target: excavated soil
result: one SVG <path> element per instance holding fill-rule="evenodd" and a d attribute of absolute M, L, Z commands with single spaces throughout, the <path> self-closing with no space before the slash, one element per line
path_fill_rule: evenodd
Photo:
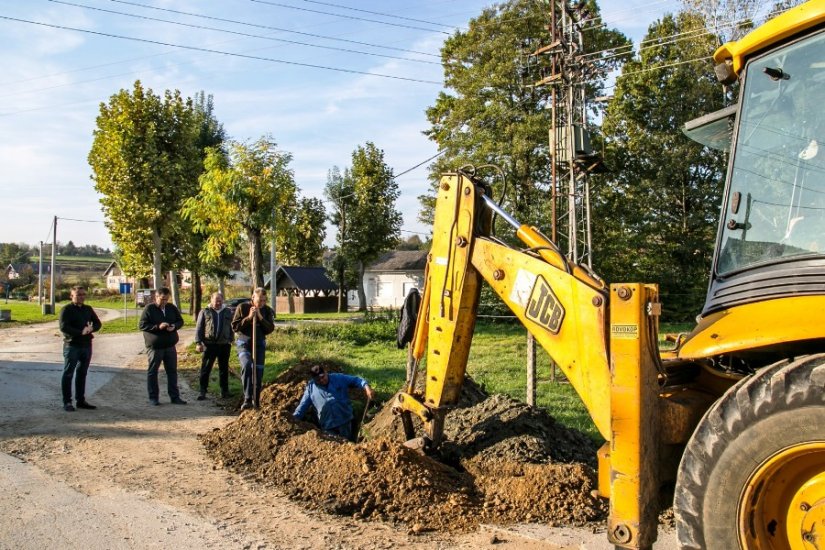
<path fill-rule="evenodd" d="M 333 514 L 405 524 L 412 533 L 430 530 L 467 531 L 482 523 L 540 522 L 555 525 L 578 525 L 604 518 L 607 504 L 592 495 L 597 486 L 594 469 L 595 445 L 587 436 L 562 426 L 544 412 L 500 395 L 488 396 L 468 378 L 463 393 L 461 407 L 449 413 L 445 426 L 446 440 L 437 458 L 424 456 L 402 445 L 403 433 L 399 419 L 385 406 L 363 429 L 367 441 L 355 444 L 321 433 L 311 422 L 295 422 L 291 417 L 306 383 L 309 364 L 297 364 L 264 390 L 260 410 L 243 412 L 236 421 L 200 437 L 208 452 L 220 465 L 281 489 L 290 497 Z M 326 365 L 330 372 L 340 370 L 334 365 Z"/>

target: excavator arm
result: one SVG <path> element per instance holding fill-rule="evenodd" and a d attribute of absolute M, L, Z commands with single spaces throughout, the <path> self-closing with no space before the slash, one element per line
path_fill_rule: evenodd
<path fill-rule="evenodd" d="M 438 189 L 431 251 L 428 257 L 424 289 L 411 349 L 414 369 L 405 391 L 400 393 L 393 409 L 402 417 L 407 439 L 415 438 L 412 416 L 419 417 L 425 429 L 424 447 L 435 450 L 442 443 L 445 415 L 458 404 L 474 329 L 482 279 L 490 285 L 559 366 L 578 393 L 606 442 L 600 453 L 599 491 L 603 496 L 622 495 L 611 500 L 610 537 L 615 544 L 631 548 L 646 548 L 656 539 L 656 473 L 650 470 L 656 451 L 656 413 L 658 390 L 656 362 L 652 355 L 650 323 L 655 323 L 656 287 L 647 285 L 617 285 L 609 288 L 586 269 L 568 261 L 555 245 L 537 230 L 520 224 L 491 201 L 488 187 L 464 173 L 443 175 Z M 490 235 L 494 212 L 513 225 L 526 250 L 515 250 Z M 425 394 L 416 393 L 416 379 L 426 352 Z"/>

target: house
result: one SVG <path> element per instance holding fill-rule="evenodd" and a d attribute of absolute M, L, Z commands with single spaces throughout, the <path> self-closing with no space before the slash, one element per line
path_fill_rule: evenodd
<path fill-rule="evenodd" d="M 368 308 L 400 308 L 403 304 L 405 298 L 412 288 L 423 289 L 424 283 L 424 273 L 427 261 L 428 251 L 404 251 L 391 251 L 384 254 L 365 269 L 364 278 L 364 289 Z M 349 291 L 349 299 L 351 304 L 359 304 L 357 290 Z"/>
<path fill-rule="evenodd" d="M 134 289 L 135 277 L 128 277 L 124 275 L 122 270 L 116 261 L 112 261 L 103 273 L 103 276 L 106 282 L 106 288 L 110 290 L 119 291 L 121 283 L 132 283 Z"/>
<path fill-rule="evenodd" d="M 7 281 L 16 280 L 25 275 L 29 275 L 37 277 L 39 270 L 39 264 L 35 263 L 10 263 L 5 270 L 5 277 Z M 51 271 L 51 266 L 50 262 L 43 262 L 43 276 L 50 275 Z M 60 274 L 59 266 L 55 266 L 56 274 Z"/>
<path fill-rule="evenodd" d="M 324 267 L 297 267 L 281 266 L 276 269 L 276 313 L 309 313 L 332 312 L 337 311 L 338 297 L 338 286 L 328 278 Z M 270 288 L 270 282 L 268 279 L 265 284 L 266 288 Z"/>

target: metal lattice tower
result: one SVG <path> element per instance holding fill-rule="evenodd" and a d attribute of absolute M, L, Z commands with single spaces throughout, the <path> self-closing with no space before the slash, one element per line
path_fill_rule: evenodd
<path fill-rule="evenodd" d="M 572 6 L 561 0 L 551 2 L 549 29 L 551 36 L 550 44 L 539 48 L 531 55 L 536 59 L 541 59 L 542 78 L 533 85 L 540 86 L 551 86 L 549 141 L 550 145 L 552 190 L 551 207 L 551 238 L 574 262 L 592 266 L 592 258 L 589 189 L 589 172 L 599 161 L 592 151 L 587 126 L 586 86 L 582 24 L 587 18 L 584 1 Z"/>

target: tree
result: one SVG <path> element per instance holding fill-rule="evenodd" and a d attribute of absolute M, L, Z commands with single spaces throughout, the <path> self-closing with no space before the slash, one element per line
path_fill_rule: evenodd
<path fill-rule="evenodd" d="M 692 12 L 700 17 L 704 22 L 709 33 L 717 38 L 716 46 L 728 41 L 739 39 L 753 28 L 755 15 L 764 4 L 764 0 L 681 0 L 686 11 Z"/>
<path fill-rule="evenodd" d="M 537 224 L 546 219 L 549 184 L 551 179 L 548 134 L 550 123 L 548 108 L 552 101 L 552 86 L 530 86 L 539 76 L 526 82 L 520 78 L 520 61 L 528 53 L 548 44 L 551 39 L 545 27 L 549 21 L 548 4 L 529 0 L 510 0 L 484 10 L 481 15 L 470 21 L 467 31 L 456 33 L 446 41 L 441 51 L 446 91 L 441 92 L 426 114 L 432 127 L 424 133 L 445 152 L 431 167 L 432 193 L 418 198 L 423 206 L 419 218 L 423 223 L 432 223 L 432 211 L 439 174 L 467 164 L 499 166 L 505 173 L 511 194 L 495 198 L 525 222 Z M 589 53 L 585 80 L 591 83 L 587 88 L 589 95 L 600 94 L 606 74 L 621 63 L 627 53 L 614 54 L 614 48 L 628 45 L 629 41 L 620 32 L 593 25 L 584 33 L 585 49 Z M 599 10 L 594 0 L 589 0 L 586 5 L 593 17 L 598 18 Z"/>
<path fill-rule="evenodd" d="M 132 91 L 122 90 L 110 98 L 108 104 L 101 104 L 92 147 L 88 157 L 96 190 L 102 195 L 101 201 L 112 240 L 121 252 L 124 271 L 142 277 L 152 270 L 156 287 L 162 283 L 162 265 L 174 266 L 179 258 L 176 251 L 189 237 L 181 222 L 180 209 L 182 202 L 197 192 L 197 179 L 191 176 L 200 170 L 201 154 L 197 146 L 198 118 L 190 98 L 184 99 L 177 90 L 173 92 L 167 90 L 162 98 L 136 81 Z"/>
<path fill-rule="evenodd" d="M 229 253 L 205 262 L 200 253 L 204 246 L 209 232 L 208 224 L 200 231 L 196 231 L 191 227 L 189 233 L 190 237 L 180 249 L 180 259 L 183 266 L 188 267 L 192 274 L 192 290 L 190 306 L 190 313 L 197 317 L 202 300 L 201 275 L 210 275 L 217 278 L 225 278 L 228 274 L 232 257 Z M 201 161 L 197 171 L 190 175 L 197 181 L 204 170 L 204 163 L 208 149 L 213 148 L 223 152 L 224 143 L 226 135 L 223 125 L 218 121 L 214 113 L 214 105 L 213 96 L 202 91 L 195 95 L 194 107 L 197 120 L 198 132 L 196 146 L 201 155 Z M 188 218 L 184 217 L 185 221 L 189 222 Z"/>
<path fill-rule="evenodd" d="M 4 271 L 9 264 L 28 263 L 30 262 L 30 256 L 36 252 L 34 249 L 23 243 L 0 243 L 0 264 Z"/>
<path fill-rule="evenodd" d="M 320 266 L 324 249 L 323 242 L 326 236 L 325 228 L 326 212 L 322 201 L 317 198 L 301 198 L 295 210 L 285 213 L 291 216 L 286 225 L 288 230 L 276 236 L 276 247 L 278 251 L 278 257 L 282 265 L 306 266 Z"/>
<path fill-rule="evenodd" d="M 252 143 L 230 142 L 227 155 L 214 148 L 208 150 L 205 164 L 206 170 L 200 179 L 200 189 L 197 195 L 185 201 L 183 211 L 186 218 L 192 222 L 194 229 L 207 235 L 201 254 L 202 261 L 214 262 L 226 254 L 233 254 L 240 245 L 245 243 L 248 249 L 249 267 L 253 288 L 263 286 L 262 242 L 274 233 L 285 231 L 290 217 L 283 214 L 290 212 L 297 192 L 292 171 L 288 167 L 293 155 L 279 150 L 271 137 L 265 136 Z"/>
<path fill-rule="evenodd" d="M 328 219 L 337 228 L 336 237 L 336 244 L 332 258 L 330 268 L 335 273 L 339 289 L 338 300 L 338 312 L 342 312 L 346 306 L 346 292 L 350 285 L 347 284 L 347 270 L 351 267 L 349 247 L 353 244 L 350 234 L 349 218 L 355 210 L 356 199 L 354 182 L 350 170 L 346 168 L 342 175 L 339 168 L 336 166 L 329 170 L 324 194 L 333 206 Z M 352 278 L 357 286 L 357 276 Z"/>
<path fill-rule="evenodd" d="M 425 244 L 418 235 L 414 234 L 409 237 L 398 244 L 398 250 L 408 250 L 413 251 L 418 250 L 422 250 L 426 249 Z"/>
<path fill-rule="evenodd" d="M 669 15 L 650 26 L 640 58 L 627 64 L 617 81 L 614 97 L 607 109 L 603 127 L 606 140 L 606 164 L 617 171 L 596 178 L 592 188 L 594 257 L 596 270 L 609 281 L 640 280 L 660 283 L 667 316 L 675 320 L 685 320 L 695 315 L 703 300 L 714 247 L 716 223 L 725 170 L 725 155 L 691 141 L 678 130 L 686 121 L 724 107 L 724 99 L 707 58 L 716 45 L 715 37 L 694 32 L 705 24 L 696 14 L 681 13 L 676 16 Z M 676 41 L 667 38 L 678 34 L 695 38 Z"/>
<path fill-rule="evenodd" d="M 70 240 L 65 246 L 61 247 L 61 254 L 67 256 L 74 256 L 78 255 L 78 250 L 75 244 Z"/>
<path fill-rule="evenodd" d="M 368 141 L 365 146 L 358 146 L 352 155 L 352 167 L 349 173 L 351 180 L 353 195 L 353 208 L 349 216 L 345 249 L 349 258 L 358 269 L 358 290 L 361 310 L 366 310 L 366 298 L 363 282 L 365 267 L 383 252 L 393 248 L 397 244 L 402 220 L 401 213 L 395 209 L 395 202 L 400 193 L 391 169 L 384 163 L 384 152 Z"/>

